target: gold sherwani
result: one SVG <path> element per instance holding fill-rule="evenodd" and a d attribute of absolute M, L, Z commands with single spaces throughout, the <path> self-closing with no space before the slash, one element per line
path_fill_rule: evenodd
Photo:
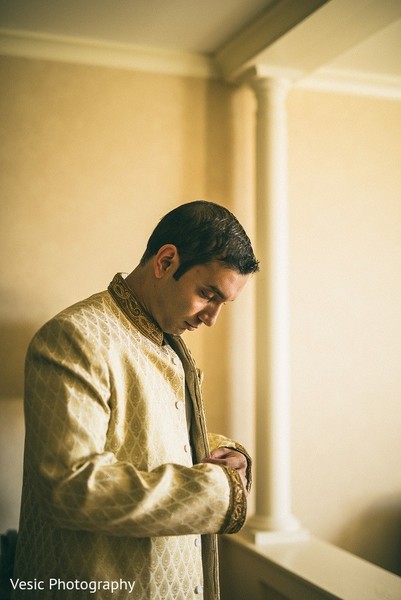
<path fill-rule="evenodd" d="M 186 346 L 180 337 L 166 336 L 141 308 L 121 275 L 116 275 L 108 289 L 62 312 L 42 327 L 31 343 L 27 356 L 25 405 L 26 429 L 22 507 L 14 580 L 44 582 L 39 591 L 32 585 L 29 592 L 16 589 L 14 598 L 50 598 L 153 599 L 184 600 L 200 598 L 215 600 L 219 597 L 216 533 L 238 532 L 245 519 L 246 499 L 239 475 L 235 470 L 198 462 L 213 449 L 222 446 L 236 448 L 245 453 L 241 446 L 220 436 L 207 435 L 197 370 Z M 86 582 L 135 581 L 132 593 L 122 585 L 112 591 L 103 582 L 94 594 Z M 190 399 L 192 416 L 189 430 L 186 414 L 186 388 Z"/>

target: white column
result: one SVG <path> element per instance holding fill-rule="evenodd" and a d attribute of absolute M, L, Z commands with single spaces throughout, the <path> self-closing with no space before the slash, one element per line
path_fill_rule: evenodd
<path fill-rule="evenodd" d="M 256 514 L 248 520 L 246 532 L 256 544 L 292 537 L 301 530 L 291 511 L 290 430 L 290 386 L 288 254 L 287 133 L 286 99 L 289 83 L 282 79 L 263 78 L 255 80 L 253 86 L 257 97 L 256 152 L 256 181 L 257 255 L 261 263 L 261 271 L 256 277 L 256 468 L 255 476 Z"/>

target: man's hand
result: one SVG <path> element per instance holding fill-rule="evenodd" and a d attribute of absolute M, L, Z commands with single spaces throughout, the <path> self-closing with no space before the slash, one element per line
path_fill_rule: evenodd
<path fill-rule="evenodd" d="M 248 495 L 247 488 L 247 479 L 246 475 L 247 465 L 247 459 L 243 454 L 231 448 L 219 448 L 212 451 L 209 457 L 203 458 L 201 462 L 215 464 L 222 466 L 230 467 L 238 471 L 241 478 L 246 495 Z"/>

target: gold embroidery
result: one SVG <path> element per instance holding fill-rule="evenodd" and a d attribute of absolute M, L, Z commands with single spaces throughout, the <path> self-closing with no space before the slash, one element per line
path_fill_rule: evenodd
<path fill-rule="evenodd" d="M 238 532 L 242 527 L 245 521 L 247 509 L 247 503 L 244 490 L 241 479 L 237 471 L 229 467 L 224 467 L 224 469 L 230 482 L 231 486 L 230 504 L 225 521 L 222 528 L 219 533 L 226 533 L 226 534 Z"/>
<path fill-rule="evenodd" d="M 143 309 L 126 283 L 121 273 L 117 273 L 108 287 L 108 290 L 114 299 L 128 317 L 141 332 L 147 337 L 159 345 L 163 345 L 164 335 L 159 327 Z"/>

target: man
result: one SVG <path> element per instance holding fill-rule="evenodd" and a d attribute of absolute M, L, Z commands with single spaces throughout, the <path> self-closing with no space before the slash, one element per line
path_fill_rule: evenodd
<path fill-rule="evenodd" d="M 226 209 L 211 202 L 199 201 L 182 205 L 166 215 L 153 232 L 139 265 L 127 276 L 116 274 L 108 289 L 70 307 L 45 324 L 32 341 L 27 355 L 25 404 L 26 432 L 23 494 L 16 564 L 12 584 L 15 598 L 116 598 L 186 600 L 200 597 L 216 600 L 219 596 L 216 533 L 234 533 L 242 527 L 246 513 L 246 498 L 250 483 L 250 459 L 242 446 L 221 436 L 207 434 L 198 371 L 180 334 L 215 322 L 224 303 L 233 301 L 258 266 L 249 239 L 237 219 Z"/>

